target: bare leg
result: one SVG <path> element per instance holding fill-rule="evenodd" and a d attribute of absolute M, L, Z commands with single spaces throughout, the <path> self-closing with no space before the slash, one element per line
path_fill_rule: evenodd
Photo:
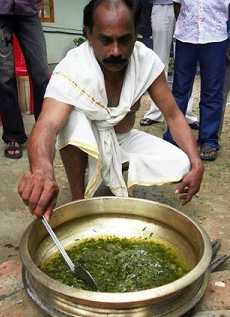
<path fill-rule="evenodd" d="M 85 188 L 84 184 L 85 170 L 87 166 L 88 160 L 88 156 L 82 151 L 78 148 L 74 146 L 70 145 L 69 145 L 64 148 L 60 150 L 61 157 L 64 165 L 68 180 L 69 183 L 72 196 L 72 200 L 83 199 L 84 197 L 84 192 Z"/>

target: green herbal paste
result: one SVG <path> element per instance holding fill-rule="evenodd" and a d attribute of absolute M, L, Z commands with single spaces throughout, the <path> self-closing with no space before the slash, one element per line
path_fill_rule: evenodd
<path fill-rule="evenodd" d="M 85 266 L 95 279 L 100 292 L 128 292 L 148 289 L 160 286 L 171 282 L 181 277 L 187 273 L 188 269 L 173 249 L 168 247 L 161 243 L 155 242 L 150 239 L 132 239 L 111 237 L 109 238 L 91 239 L 79 243 L 67 251 L 73 261 L 78 261 Z M 84 282 L 76 278 L 69 270 L 67 266 L 64 262 L 61 256 L 57 256 L 42 265 L 41 268 L 47 275 L 70 286 L 83 289 L 88 289 Z"/>

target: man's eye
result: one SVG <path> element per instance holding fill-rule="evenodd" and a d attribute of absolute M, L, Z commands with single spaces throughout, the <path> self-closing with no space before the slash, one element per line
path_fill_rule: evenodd
<path fill-rule="evenodd" d="M 111 39 L 109 38 L 103 37 L 102 36 L 101 41 L 104 45 L 107 45 L 111 43 Z"/>
<path fill-rule="evenodd" d="M 128 44 L 130 42 L 131 38 L 127 36 L 123 37 L 119 39 L 120 44 Z"/>

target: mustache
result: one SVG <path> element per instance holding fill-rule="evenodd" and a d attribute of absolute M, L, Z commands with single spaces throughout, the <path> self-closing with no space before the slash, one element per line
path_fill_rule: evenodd
<path fill-rule="evenodd" d="M 103 63 L 108 64 L 127 64 L 128 60 L 121 57 L 110 57 L 105 59 L 104 58 Z"/>

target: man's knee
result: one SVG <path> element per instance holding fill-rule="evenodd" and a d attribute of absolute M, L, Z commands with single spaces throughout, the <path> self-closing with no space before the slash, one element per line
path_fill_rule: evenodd
<path fill-rule="evenodd" d="M 80 149 L 78 147 L 71 145 L 67 145 L 67 146 L 61 149 L 60 152 L 63 163 L 69 179 L 72 179 L 72 177 L 83 178 L 85 174 L 85 170 L 88 164 L 88 155 Z"/>
<path fill-rule="evenodd" d="M 88 158 L 87 154 L 82 151 L 77 147 L 72 145 L 67 145 L 67 146 L 60 150 L 61 157 L 64 165 L 67 176 L 69 182 L 72 195 L 72 199 L 82 199 L 84 196 L 84 188 L 85 172 L 88 160 Z"/>
<path fill-rule="evenodd" d="M 87 160 L 87 154 L 84 152 L 79 148 L 75 146 L 71 145 L 68 145 L 66 146 L 60 150 L 61 158 L 67 162 L 69 161 L 84 160 L 82 161 Z"/>
<path fill-rule="evenodd" d="M 64 147 L 59 151 L 62 153 L 75 153 L 79 155 L 85 153 L 78 147 L 70 144 Z"/>

